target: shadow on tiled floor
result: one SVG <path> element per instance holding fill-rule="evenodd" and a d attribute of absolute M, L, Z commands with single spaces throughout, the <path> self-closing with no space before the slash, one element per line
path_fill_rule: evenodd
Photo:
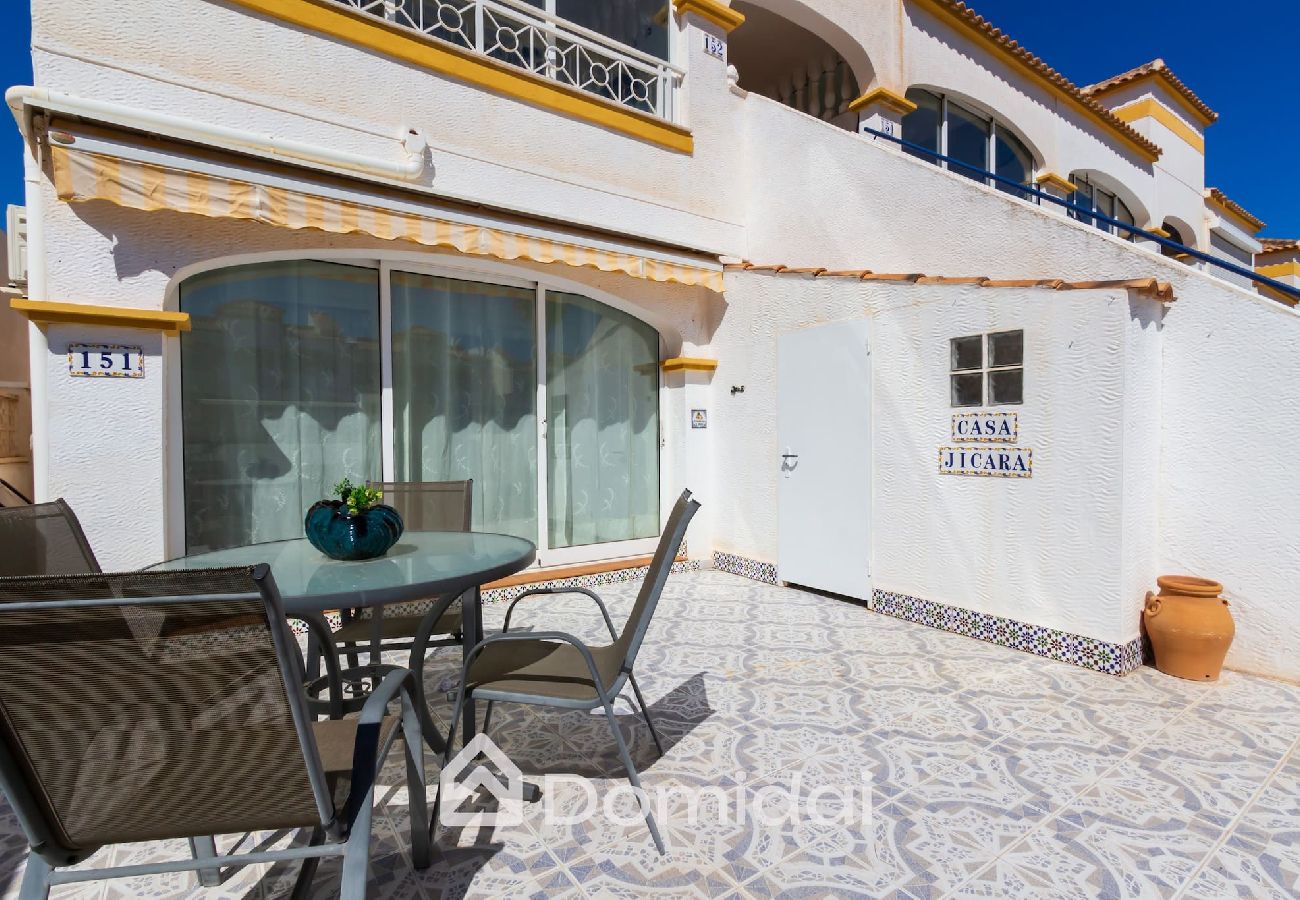
<path fill-rule="evenodd" d="M 546 794 L 515 824 L 441 830 L 434 865 L 417 873 L 411 866 L 401 765 L 386 768 L 378 803 L 371 896 L 382 898 L 451 898 L 467 896 L 757 896 L 1292 897 L 1300 895 L 1300 687 L 1231 673 L 1213 685 L 1185 683 L 1145 668 L 1122 680 L 872 613 L 856 604 L 707 571 L 672 576 L 638 663 L 638 674 L 666 747 L 661 759 L 633 705 L 621 700 L 618 719 L 653 802 L 670 852 L 657 855 L 632 800 L 603 716 L 501 705 L 493 715 L 492 736 L 531 781 L 546 783 Z M 287 897 L 296 867 L 233 872 L 220 889 L 197 889 L 191 875 L 127 880 L 56 890 L 55 897 Z M 563 595 L 526 601 L 516 620 L 601 642 L 604 624 L 586 599 Z M 15 896 L 25 848 L 13 813 L 0 807 L 0 873 Z M 435 713 L 445 721 L 450 709 L 439 689 L 457 674 L 457 653 L 444 649 L 425 671 Z M 148 844 L 104 851 L 87 865 L 181 855 L 185 846 Z M 636 584 L 604 588 L 617 619 L 630 608 Z M 317 897 L 337 895 L 338 866 L 326 862 L 315 880 Z M 505 610 L 488 608 L 489 628 Z"/>

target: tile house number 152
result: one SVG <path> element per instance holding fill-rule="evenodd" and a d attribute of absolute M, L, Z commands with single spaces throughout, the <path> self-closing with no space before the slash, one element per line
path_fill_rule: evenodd
<path fill-rule="evenodd" d="M 70 377 L 142 378 L 144 374 L 142 348 L 138 346 L 83 344 L 70 344 L 67 356 Z"/>

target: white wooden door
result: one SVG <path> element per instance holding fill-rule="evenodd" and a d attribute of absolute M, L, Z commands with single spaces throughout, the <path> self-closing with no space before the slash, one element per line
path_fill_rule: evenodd
<path fill-rule="evenodd" d="M 865 319 L 824 325 L 780 336 L 778 343 L 778 436 L 780 457 L 772 462 L 779 470 L 779 577 L 783 581 L 864 600 L 870 599 L 871 378 L 870 355 L 870 321 Z"/>

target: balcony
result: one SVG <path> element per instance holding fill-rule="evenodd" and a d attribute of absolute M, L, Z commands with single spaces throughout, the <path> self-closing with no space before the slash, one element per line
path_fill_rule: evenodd
<path fill-rule="evenodd" d="M 515 68 L 604 99 L 618 105 L 671 122 L 676 120 L 676 98 L 684 72 L 666 61 L 518 0 L 331 0 L 336 3 L 386 21 L 429 38 L 445 42 Z"/>

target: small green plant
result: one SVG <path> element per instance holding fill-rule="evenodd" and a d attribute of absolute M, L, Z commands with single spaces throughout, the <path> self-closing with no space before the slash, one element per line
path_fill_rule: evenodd
<path fill-rule="evenodd" d="M 350 479 L 346 478 L 335 485 L 334 491 L 346 507 L 349 515 L 356 515 L 367 510 L 382 501 L 383 492 L 363 485 L 359 486 L 353 485 Z"/>

